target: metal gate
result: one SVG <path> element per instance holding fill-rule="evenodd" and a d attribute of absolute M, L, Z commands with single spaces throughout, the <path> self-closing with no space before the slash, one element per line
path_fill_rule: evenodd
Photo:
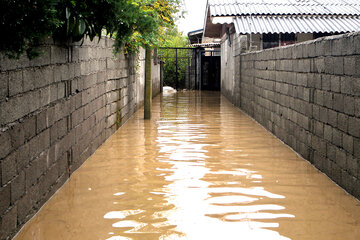
<path fill-rule="evenodd" d="M 164 86 L 170 86 L 176 89 L 188 89 L 189 87 L 188 80 L 190 77 L 191 72 L 190 71 L 191 60 L 193 55 L 194 48 L 176 47 L 161 47 L 158 51 L 159 57 L 163 60 L 164 64 Z"/>
<path fill-rule="evenodd" d="M 160 47 L 158 53 L 159 57 L 164 61 L 164 86 L 170 86 L 176 89 L 187 89 L 220 91 L 221 63 L 220 51 L 214 50 L 205 50 L 199 47 L 195 48 L 173 47 Z"/>

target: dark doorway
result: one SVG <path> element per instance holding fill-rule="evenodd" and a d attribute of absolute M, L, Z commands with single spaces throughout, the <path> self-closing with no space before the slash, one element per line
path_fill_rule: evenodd
<path fill-rule="evenodd" d="M 201 56 L 201 66 L 202 64 L 201 71 L 201 90 L 221 91 L 220 90 L 220 82 L 221 60 L 220 56 Z"/>

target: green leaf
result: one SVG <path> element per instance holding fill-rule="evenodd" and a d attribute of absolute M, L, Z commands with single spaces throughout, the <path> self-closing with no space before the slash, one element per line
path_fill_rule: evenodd
<path fill-rule="evenodd" d="M 65 11 L 66 15 L 66 19 L 69 19 L 71 15 L 71 13 L 68 7 L 67 9 L 66 7 Z"/>
<path fill-rule="evenodd" d="M 79 25 L 79 35 L 83 35 L 84 34 L 86 29 L 86 25 L 84 21 L 82 20 L 80 20 Z"/>

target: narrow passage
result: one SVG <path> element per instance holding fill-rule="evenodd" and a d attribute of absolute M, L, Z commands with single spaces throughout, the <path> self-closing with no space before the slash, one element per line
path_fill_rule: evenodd
<path fill-rule="evenodd" d="M 344 191 L 264 129 L 232 105 L 217 92 L 197 92 L 189 91 L 167 96 L 158 96 L 153 103 L 153 120 L 143 121 L 143 110 L 141 109 L 86 162 L 22 230 L 15 239 L 56 239 L 109 239 L 113 240 L 132 239 L 181 239 L 202 240 L 255 239 L 268 240 L 273 239 L 326 240 L 335 239 L 358 240 L 360 236 L 360 203 Z"/>

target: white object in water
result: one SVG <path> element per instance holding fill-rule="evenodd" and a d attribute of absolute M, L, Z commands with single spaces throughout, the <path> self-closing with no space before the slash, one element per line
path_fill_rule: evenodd
<path fill-rule="evenodd" d="M 163 95 L 168 95 L 173 94 L 177 92 L 174 88 L 168 86 L 164 86 L 163 89 Z"/>

